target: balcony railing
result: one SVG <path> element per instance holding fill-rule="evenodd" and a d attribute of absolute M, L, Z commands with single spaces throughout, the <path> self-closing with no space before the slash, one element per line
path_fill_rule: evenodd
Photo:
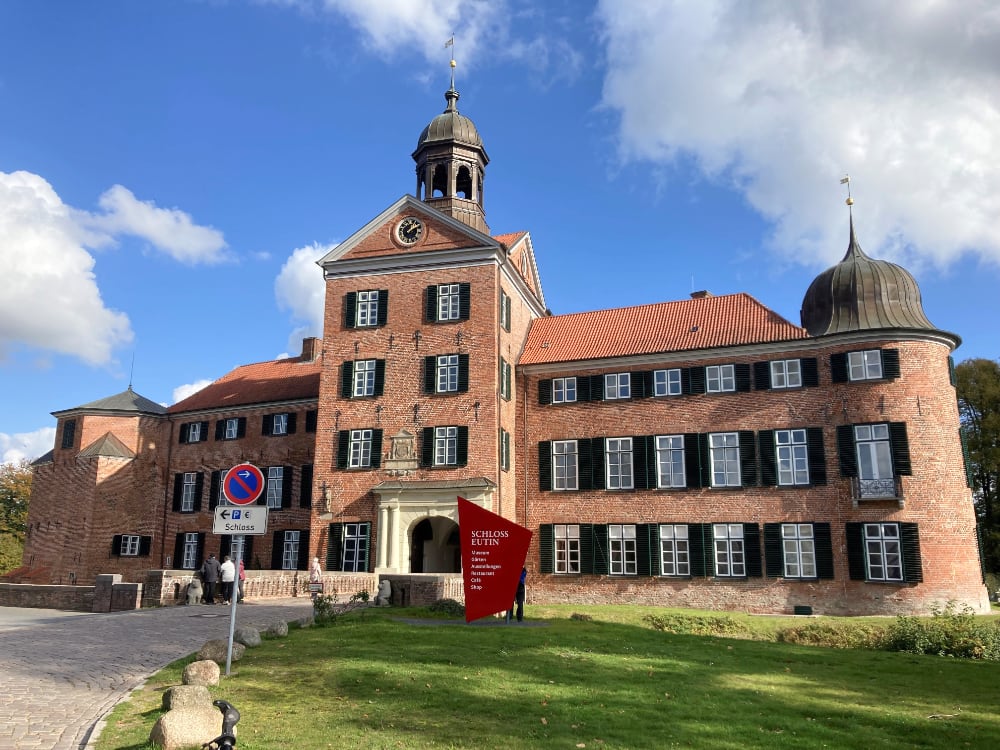
<path fill-rule="evenodd" d="M 887 500 L 897 500 L 901 508 L 904 501 L 900 478 L 898 476 L 884 479 L 864 479 L 856 477 L 852 479 L 852 489 L 855 505 L 860 501 Z"/>

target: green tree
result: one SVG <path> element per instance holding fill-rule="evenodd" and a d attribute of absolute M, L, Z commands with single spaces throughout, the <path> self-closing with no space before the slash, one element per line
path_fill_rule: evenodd
<path fill-rule="evenodd" d="M 956 385 L 962 429 L 965 438 L 976 509 L 982 533 L 986 569 L 990 572 L 1000 571 L 1000 453 L 1000 363 L 985 359 L 969 359 L 955 366 Z"/>
<path fill-rule="evenodd" d="M 21 565 L 22 555 L 27 525 L 28 509 L 32 477 L 30 462 L 23 458 L 20 462 L 0 464 L 0 574 L 7 572 Z"/>

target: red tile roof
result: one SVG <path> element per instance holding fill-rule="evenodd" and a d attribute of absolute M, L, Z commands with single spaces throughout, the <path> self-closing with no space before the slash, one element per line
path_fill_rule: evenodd
<path fill-rule="evenodd" d="M 240 366 L 210 385 L 168 408 L 170 414 L 207 409 L 233 407 L 301 399 L 318 398 L 321 364 L 318 360 L 305 362 L 295 357 Z"/>
<path fill-rule="evenodd" d="M 527 233 L 524 231 L 494 235 L 493 239 L 503 244 L 508 248 L 512 246 L 523 237 Z"/>
<path fill-rule="evenodd" d="M 533 322 L 519 365 L 529 365 L 692 350 L 808 338 L 806 330 L 792 324 L 745 293 L 710 297 L 540 318 Z"/>

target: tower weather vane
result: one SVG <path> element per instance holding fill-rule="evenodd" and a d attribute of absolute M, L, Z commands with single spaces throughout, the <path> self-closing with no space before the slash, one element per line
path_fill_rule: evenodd
<path fill-rule="evenodd" d="M 848 186 L 847 187 L 848 196 L 846 200 L 846 204 L 849 208 L 852 207 L 854 202 L 851 196 L 850 185 L 850 178 L 849 174 L 845 174 L 845 176 L 840 180 L 840 184 Z"/>
<path fill-rule="evenodd" d="M 455 38 L 453 34 L 449 40 L 444 43 L 444 48 L 451 48 L 451 57 L 450 61 L 451 75 L 451 89 L 454 89 L 455 73 L 456 62 L 454 58 L 454 42 Z"/>

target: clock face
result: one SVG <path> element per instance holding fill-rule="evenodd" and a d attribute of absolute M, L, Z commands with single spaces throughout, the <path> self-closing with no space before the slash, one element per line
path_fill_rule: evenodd
<path fill-rule="evenodd" d="M 422 235 L 423 229 L 423 225 L 421 221 L 415 217 L 407 217 L 400 222 L 397 228 L 397 235 L 400 241 L 406 244 L 412 244 L 418 241 Z"/>

